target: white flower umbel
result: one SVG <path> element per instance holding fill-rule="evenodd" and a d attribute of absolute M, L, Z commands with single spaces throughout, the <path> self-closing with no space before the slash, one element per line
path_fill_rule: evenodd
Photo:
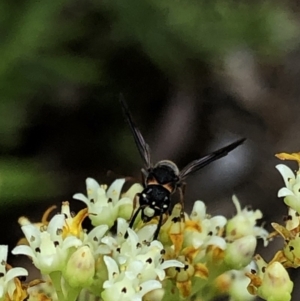
<path fill-rule="evenodd" d="M 109 228 L 113 226 L 114 223 L 118 217 L 122 217 L 120 213 L 124 213 L 132 212 L 133 204 L 133 200 L 129 197 L 124 197 L 120 199 L 121 191 L 126 179 L 119 179 L 114 181 L 111 185 L 107 191 L 107 185 L 99 185 L 97 181 L 91 178 L 86 179 L 87 192 L 87 196 L 80 193 L 75 194 L 72 198 L 82 201 L 87 205 L 88 209 L 89 216 L 94 226 L 107 224 Z M 136 192 L 140 192 L 140 188 L 135 185 Z M 124 210 L 124 207 L 128 207 L 129 210 Z"/>
<path fill-rule="evenodd" d="M 288 206 L 300 213 L 300 174 L 298 171 L 296 175 L 295 175 L 293 171 L 287 166 L 283 164 L 280 164 L 276 166 L 276 168 L 280 173 L 284 181 L 286 187 L 281 188 L 278 192 L 278 197 L 284 197 L 284 201 L 286 204 Z"/>
<path fill-rule="evenodd" d="M 8 249 L 8 246 L 4 245 L 0 245 L 0 276 L 1 274 L 0 281 L 0 300 L 11 300 L 18 301 L 14 296 L 15 292 L 17 288 L 15 280 L 15 278 L 22 276 L 28 276 L 28 273 L 26 269 L 20 267 L 7 270 L 6 265 Z"/>
<path fill-rule="evenodd" d="M 106 253 L 111 254 L 111 257 L 105 256 L 104 259 L 108 272 L 108 280 L 104 282 L 102 296 L 103 300 L 141 300 L 145 294 L 156 289 L 161 288 L 161 281 L 163 281 L 166 275 L 164 270 L 170 267 L 184 267 L 182 263 L 176 260 L 163 260 L 164 251 L 163 246 L 159 241 L 148 242 L 152 236 L 156 226 L 154 225 L 148 225 L 144 227 L 136 234 L 132 229 L 128 229 L 128 225 L 124 219 L 118 219 L 118 229 L 116 238 L 110 237 L 103 237 L 102 242 L 107 246 Z M 127 230 L 128 238 L 123 238 Z"/>
<path fill-rule="evenodd" d="M 15 255 L 26 255 L 32 258 L 34 265 L 40 270 L 42 274 L 49 274 L 54 271 L 60 271 L 63 269 L 69 254 L 69 249 L 73 247 L 77 247 L 81 245 L 82 241 L 72 235 L 65 238 L 63 238 L 63 227 L 65 224 L 65 216 L 62 214 L 58 214 L 52 218 L 47 226 L 43 226 L 39 229 L 33 224 L 28 224 L 21 227 L 22 230 L 29 244 L 30 245 L 20 245 L 14 248 L 12 252 Z"/>

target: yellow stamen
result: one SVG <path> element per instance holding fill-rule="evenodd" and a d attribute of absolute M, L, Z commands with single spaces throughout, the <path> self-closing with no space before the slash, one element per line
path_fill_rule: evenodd
<path fill-rule="evenodd" d="M 66 219 L 66 224 L 63 228 L 63 238 L 64 238 L 71 234 L 79 238 L 82 233 L 82 223 L 84 219 L 88 216 L 88 208 L 85 208 L 80 211 L 79 211 L 75 217 L 71 219 L 71 223 L 69 225 L 68 223 L 68 219 Z"/>
<path fill-rule="evenodd" d="M 42 221 L 41 219 L 42 224 L 47 225 L 48 225 L 49 221 L 48 220 L 50 213 L 58 207 L 56 205 L 52 205 L 54 206 L 49 207 L 44 213 L 42 217 Z"/>

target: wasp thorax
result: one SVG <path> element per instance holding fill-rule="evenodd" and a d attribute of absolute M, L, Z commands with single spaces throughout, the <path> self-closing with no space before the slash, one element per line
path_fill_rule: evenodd
<path fill-rule="evenodd" d="M 150 171 L 147 178 L 147 184 L 157 184 L 162 185 L 172 193 L 175 189 L 179 180 L 179 171 L 177 167 L 173 162 L 169 161 L 165 160 L 167 161 L 161 161 L 156 164 Z"/>
<path fill-rule="evenodd" d="M 178 176 L 180 171 L 179 170 L 176 164 L 173 162 L 169 160 L 164 160 L 160 161 L 156 164 L 154 168 L 161 167 L 166 167 L 173 171 L 176 176 Z"/>

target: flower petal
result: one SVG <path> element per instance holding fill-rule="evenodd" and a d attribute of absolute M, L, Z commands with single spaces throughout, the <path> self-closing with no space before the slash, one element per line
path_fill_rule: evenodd
<path fill-rule="evenodd" d="M 89 200 L 84 194 L 80 193 L 77 193 L 73 195 L 73 199 L 79 200 L 82 201 L 87 205 L 89 204 Z"/>
<path fill-rule="evenodd" d="M 284 197 L 288 196 L 293 195 L 293 192 L 289 189 L 285 187 L 281 188 L 278 192 L 278 195 L 276 196 L 280 197 Z"/>
<path fill-rule="evenodd" d="M 25 268 L 17 267 L 15 268 L 13 268 L 7 271 L 5 278 L 5 283 L 6 283 L 13 279 L 14 278 L 22 276 L 28 276 L 28 272 Z"/>
<path fill-rule="evenodd" d="M 158 289 L 162 287 L 162 285 L 159 281 L 155 280 L 151 280 L 147 281 L 143 283 L 142 282 L 140 294 L 142 296 L 149 292 L 153 290 Z"/>
<path fill-rule="evenodd" d="M 277 166 L 276 164 L 276 169 L 279 171 L 282 176 L 285 183 L 286 187 L 289 187 L 289 180 L 291 179 L 295 180 L 295 175 L 291 169 L 287 166 L 283 164 L 278 164 Z"/>
<path fill-rule="evenodd" d="M 112 183 L 106 193 L 107 197 L 111 199 L 114 205 L 115 204 L 118 202 L 120 196 L 121 190 L 125 182 L 125 179 L 117 179 Z"/>
<path fill-rule="evenodd" d="M 33 251 L 30 246 L 24 245 L 18 245 L 20 246 L 16 246 L 12 251 L 12 254 L 15 255 L 26 255 L 32 258 L 36 256 L 35 255 Z"/>

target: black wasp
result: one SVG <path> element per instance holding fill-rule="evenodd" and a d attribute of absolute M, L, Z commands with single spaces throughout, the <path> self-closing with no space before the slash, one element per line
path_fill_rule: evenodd
<path fill-rule="evenodd" d="M 133 122 L 131 115 L 124 98 L 123 95 L 120 95 L 120 101 L 126 118 L 131 130 L 138 149 L 141 156 L 144 161 L 145 167 L 141 169 L 143 180 L 143 184 L 144 188 L 142 192 L 138 194 L 139 200 L 139 207 L 132 217 L 130 222 L 129 227 L 132 228 L 135 220 L 140 212 L 143 222 L 148 222 L 155 217 L 159 217 L 157 228 L 152 239 L 157 239 L 163 220 L 163 215 L 169 212 L 171 201 L 170 196 L 177 190 L 179 190 L 182 204 L 183 202 L 183 196 L 182 187 L 184 179 L 190 174 L 197 171 L 210 163 L 227 155 L 227 154 L 245 141 L 245 139 L 238 140 L 224 147 L 201 158 L 191 162 L 181 170 L 179 170 L 176 164 L 168 160 L 159 161 L 156 165 L 152 166 L 150 158 L 150 150 L 149 146 L 145 141 L 140 131 Z"/>

